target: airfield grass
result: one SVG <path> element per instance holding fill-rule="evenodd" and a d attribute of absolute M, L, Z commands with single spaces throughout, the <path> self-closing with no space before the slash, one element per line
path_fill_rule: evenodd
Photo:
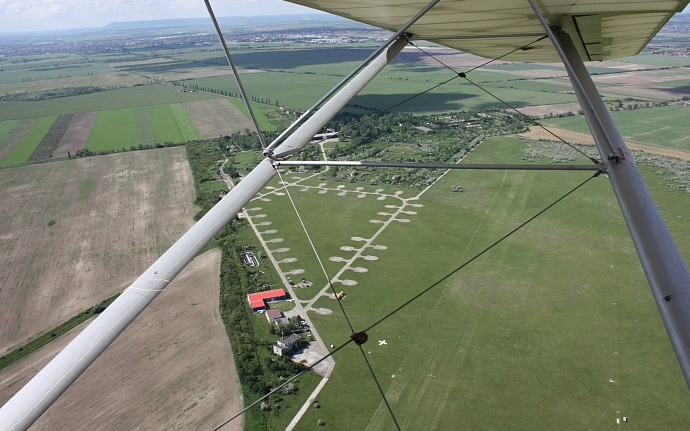
<path fill-rule="evenodd" d="M 690 420 L 690 398 L 606 177 L 595 178 L 551 210 L 387 320 L 368 331 L 370 341 L 362 346 L 403 429 L 611 429 L 617 417 L 628 416 L 636 429 L 682 429 Z M 460 265 L 590 176 L 586 173 L 454 171 L 444 177 L 421 198 L 410 223 L 392 223 L 375 242 L 389 248 L 376 254 L 379 260 L 362 263 L 369 271 L 351 276 L 359 283 L 347 289 L 343 304 L 356 331 L 362 330 Z M 322 419 L 330 429 L 395 429 L 356 346 L 352 344 L 335 354 L 336 368 L 319 399 L 320 409 L 310 408 L 297 429 L 319 429 L 315 421 Z M 366 236 L 375 226 L 364 228 L 370 213 L 362 214 L 355 196 L 342 197 L 342 205 L 307 203 L 329 196 L 313 191 L 292 193 L 301 199 L 302 213 L 321 221 L 307 226 L 325 258 L 346 235 L 336 223 L 348 219 L 355 226 L 350 235 Z M 467 157 L 466 162 L 518 162 L 524 143 L 510 138 L 491 138 Z M 315 305 L 335 310 L 328 316 L 310 314 L 326 344 L 340 345 L 349 339 L 349 330 L 333 300 L 322 298 Z M 685 192 L 658 191 L 656 198 L 663 211 L 681 214 L 689 199 Z M 287 239 L 289 211 L 273 215 L 273 201 L 260 203 L 278 235 Z M 686 222 L 674 217 L 674 232 L 689 230 Z M 663 181 L 650 171 L 645 173 L 650 182 Z M 463 187 L 463 193 L 449 192 L 456 184 Z M 298 250 L 287 240 L 278 246 Z M 357 246 L 356 242 L 346 240 L 339 244 Z M 678 242 L 688 256 L 687 243 Z"/>
<path fill-rule="evenodd" d="M 317 232 L 327 230 L 327 234 L 317 236 L 312 239 L 330 279 L 342 268 L 343 263 L 330 261 L 330 257 L 349 259 L 354 255 L 354 251 L 344 251 L 339 247 L 347 246 L 360 247 L 363 243 L 350 239 L 354 237 L 370 238 L 382 226 L 369 221 L 384 218 L 376 212 L 389 211 L 384 205 L 393 205 L 400 206 L 400 200 L 394 197 L 388 197 L 384 200 L 378 200 L 378 195 L 372 193 L 377 189 L 384 189 L 384 193 L 391 194 L 403 188 L 355 184 L 351 184 L 346 181 L 332 181 L 327 172 L 316 176 L 301 174 L 282 174 L 285 181 L 293 182 L 299 177 L 306 178 L 288 189 L 305 225 L 310 232 L 315 228 Z M 274 193 L 264 196 L 268 201 L 256 199 L 246 206 L 252 216 L 269 213 L 269 217 L 255 219 L 256 223 L 271 221 L 272 225 L 259 227 L 259 231 L 277 230 L 273 233 L 263 235 L 265 240 L 280 238 L 281 242 L 269 243 L 269 248 L 274 250 L 279 248 L 288 247 L 290 251 L 274 254 L 278 261 L 289 258 L 297 258 L 297 261 L 280 263 L 281 271 L 288 273 L 297 269 L 305 272 L 289 276 L 297 283 L 303 277 L 314 284 L 311 288 L 296 288 L 295 293 L 301 299 L 309 299 L 319 290 L 327 285 L 327 281 L 313 252 L 287 195 L 278 196 Z M 262 193 L 272 191 L 285 194 L 284 190 L 275 179 Z M 349 269 L 337 278 L 341 280 L 352 279 L 355 274 Z M 367 267 L 371 263 L 359 259 L 353 266 Z M 334 286 L 338 292 L 348 287 L 336 282 Z M 358 198 L 363 192 L 371 192 L 366 197 Z M 276 217 L 280 218 L 280 228 L 276 227 Z M 361 216 L 352 218 L 353 211 Z M 409 190 L 404 195 L 413 196 Z M 336 307 L 335 302 L 331 302 L 330 307 Z M 355 187 L 363 189 L 356 192 Z M 346 190 L 346 195 L 339 195 Z"/>
<path fill-rule="evenodd" d="M 45 117 L 39 119 L 15 146 L 0 162 L 0 166 L 5 166 L 24 163 L 28 160 L 32 153 L 46 134 L 55 121 L 57 117 L 53 116 Z"/>
<path fill-rule="evenodd" d="M 204 100 L 221 96 L 203 92 L 179 93 L 174 86 L 165 84 L 153 84 L 130 87 L 83 95 L 44 100 L 37 104 L 33 102 L 17 102 L 7 101 L 0 104 L 0 121 L 11 119 L 31 118 L 45 116 L 94 111 L 102 111 L 141 106 L 171 103 L 179 103 L 187 101 Z"/>
<path fill-rule="evenodd" d="M 614 121 L 618 126 L 621 133 L 624 138 L 632 141 L 660 147 L 675 148 L 690 151 L 690 136 L 682 125 L 686 124 L 690 114 L 690 107 L 686 106 L 670 105 L 670 106 L 611 112 Z M 583 116 L 573 116 L 560 118 L 544 119 L 543 122 L 548 125 L 584 133 L 590 133 Z"/>
<path fill-rule="evenodd" d="M 245 429 L 251 430 L 258 429 L 284 430 L 322 378 L 313 372 L 307 372 L 293 383 L 297 390 L 295 395 L 280 395 L 280 410 L 265 414 L 256 407 L 245 413 Z M 268 259 L 261 257 L 259 267 L 250 270 L 249 281 L 254 285 L 267 284 L 272 287 L 277 287 L 281 284 L 281 280 Z M 262 346 L 269 346 L 277 340 L 278 336 L 270 334 L 269 325 L 264 314 L 254 313 L 252 322 L 256 343 Z M 261 248 L 260 243 L 251 229 L 241 229 L 235 235 L 234 242 L 238 245 L 248 246 L 251 251 L 258 252 Z M 258 349 L 263 360 L 268 361 L 273 360 L 273 353 L 271 349 L 265 347 Z M 271 308 L 278 308 L 284 311 L 294 308 L 294 304 L 286 301 L 271 304 Z M 245 395 L 245 405 L 254 401 L 251 396 Z M 257 271 L 262 271 L 264 275 L 259 275 Z"/>
<path fill-rule="evenodd" d="M 115 151 L 132 147 L 137 145 L 137 108 L 125 108 L 98 112 L 96 116 L 85 147 L 92 152 L 107 151 Z"/>

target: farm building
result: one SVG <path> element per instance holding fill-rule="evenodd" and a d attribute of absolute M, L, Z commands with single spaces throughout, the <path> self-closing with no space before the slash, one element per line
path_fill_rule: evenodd
<path fill-rule="evenodd" d="M 252 311 L 264 310 L 268 309 L 267 302 L 285 299 L 287 298 L 285 291 L 282 289 L 274 289 L 274 290 L 252 293 L 247 295 L 248 300 L 250 304 Z"/>
<path fill-rule="evenodd" d="M 290 334 L 289 336 L 278 339 L 273 347 L 274 353 L 281 356 L 288 354 L 295 349 L 302 340 L 300 336 L 296 334 Z"/>
<path fill-rule="evenodd" d="M 280 325 L 284 325 L 288 323 L 288 320 L 280 310 L 276 309 L 268 309 L 265 314 L 267 319 L 270 324 L 277 323 Z"/>

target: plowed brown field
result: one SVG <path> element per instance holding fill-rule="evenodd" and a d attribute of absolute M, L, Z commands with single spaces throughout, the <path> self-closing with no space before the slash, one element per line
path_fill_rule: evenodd
<path fill-rule="evenodd" d="M 131 282 L 190 226 L 195 212 L 193 183 L 184 148 L 173 148 L 70 160 L 40 165 L 3 169 L 0 178 L 0 261 L 3 267 L 0 277 L 0 353 L 26 341 L 31 336 L 55 326 L 121 290 Z"/>
<path fill-rule="evenodd" d="M 99 430 L 208 430 L 227 419 L 242 408 L 242 399 L 231 349 L 218 311 L 220 251 L 214 250 L 197 257 L 76 382 L 62 396 L 33 426 L 32 430 L 80 429 Z M 6 400 L 82 328 L 68 335 L 0 373 L 0 405 Z M 227 431 L 242 430 L 242 421 L 238 419 L 222 429 Z"/>
<path fill-rule="evenodd" d="M 185 102 L 183 105 L 197 129 L 204 139 L 213 138 L 223 135 L 230 135 L 236 132 L 241 132 L 247 129 L 254 129 L 251 120 L 225 98 L 219 98 L 199 101 Z"/>
<path fill-rule="evenodd" d="M 56 150 L 53 154 L 53 158 L 61 158 L 68 157 L 68 153 L 73 156 L 77 153 L 77 151 L 86 147 L 86 142 L 95 118 L 96 112 L 92 111 L 92 112 L 81 113 L 75 114 Z"/>

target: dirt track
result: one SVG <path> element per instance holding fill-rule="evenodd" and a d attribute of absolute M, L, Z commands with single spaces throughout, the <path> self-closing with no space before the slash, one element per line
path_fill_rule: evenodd
<path fill-rule="evenodd" d="M 240 409 L 243 404 L 232 353 L 218 309 L 220 253 L 217 249 L 196 258 L 153 303 L 63 395 L 36 423 L 31 430 L 77 429 L 110 430 L 211 429 L 227 419 Z M 74 335 L 71 334 L 0 373 L 0 403 L 2 403 L 59 350 Z M 242 430 L 242 421 L 235 421 L 222 429 L 227 431 Z"/>
<path fill-rule="evenodd" d="M 632 142 L 626 140 L 626 144 L 629 149 L 644 151 L 649 153 L 675 157 L 681 159 L 690 161 L 690 152 L 677 149 L 657 147 L 645 144 Z M 549 130 L 571 143 L 594 143 L 592 136 L 589 134 L 552 127 L 548 127 Z M 519 135 L 532 139 L 547 139 L 552 140 L 556 138 L 541 128 L 537 127 L 532 127 L 529 132 L 523 133 Z"/>

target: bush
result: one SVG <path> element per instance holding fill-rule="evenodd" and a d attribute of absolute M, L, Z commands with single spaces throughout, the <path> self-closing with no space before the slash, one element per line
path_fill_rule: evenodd
<path fill-rule="evenodd" d="M 325 421 L 321 420 L 323 419 L 318 419 L 317 422 L 317 426 L 325 426 Z"/>
<path fill-rule="evenodd" d="M 281 387 L 280 393 L 284 395 L 287 395 L 292 394 L 297 392 L 297 390 L 296 386 L 292 383 L 287 383 L 282 389 Z"/>

